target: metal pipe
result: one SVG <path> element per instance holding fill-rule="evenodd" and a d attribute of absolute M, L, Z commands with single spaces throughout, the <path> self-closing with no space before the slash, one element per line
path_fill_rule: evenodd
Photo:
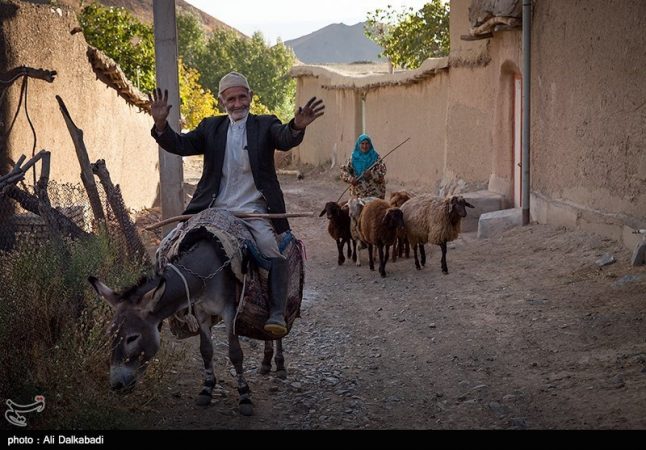
<path fill-rule="evenodd" d="M 521 159 L 522 175 L 522 225 L 528 225 L 530 220 L 530 126 L 531 72 L 531 26 L 532 0 L 523 0 L 522 25 L 523 76 L 522 99 L 523 97 L 522 114 L 522 155 Z"/>

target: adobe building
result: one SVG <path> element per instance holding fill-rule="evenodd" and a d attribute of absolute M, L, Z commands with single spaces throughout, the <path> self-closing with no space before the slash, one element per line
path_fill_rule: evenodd
<path fill-rule="evenodd" d="M 21 66 L 57 71 L 57 76 L 52 83 L 29 78 L 27 93 L 27 110 L 36 134 L 36 152 L 45 149 L 51 151 L 51 168 L 50 179 L 60 183 L 80 184 L 80 167 L 72 140 L 55 96 L 62 98 L 76 126 L 84 131 L 83 137 L 91 163 L 104 158 L 114 184 L 119 184 L 126 206 L 135 210 L 153 206 L 157 198 L 159 187 L 158 148 L 150 133 L 152 119 L 145 109 L 146 98 L 131 85 L 113 61 L 88 46 L 81 32 L 71 33 L 80 26 L 73 11 L 67 8 L 21 1 L 0 2 L 0 74 Z M 6 133 L 20 103 L 21 109 L 6 140 L 6 147 L 0 156 L 0 175 L 7 173 L 11 166 L 9 161 L 17 161 L 21 155 L 32 156 L 34 137 L 21 100 L 22 79 L 18 79 L 0 92 L 3 96 L 0 106 L 0 133 Z"/>
<path fill-rule="evenodd" d="M 522 0 L 452 0 L 450 18 L 451 50 L 448 58 L 429 59 L 417 70 L 389 73 L 354 74 L 323 66 L 296 66 L 291 73 L 297 80 L 297 104 L 302 104 L 313 95 L 325 99 L 326 113 L 308 132 L 308 137 L 295 152 L 297 162 L 318 165 L 348 159 L 358 135 L 367 132 L 382 155 L 410 136 L 411 140 L 385 161 L 388 167 L 387 181 L 403 184 L 418 193 L 429 192 L 440 195 L 459 193 L 498 202 L 498 209 L 521 207 L 521 161 L 522 37 Z M 632 249 L 640 238 L 633 230 L 646 228 L 646 34 L 646 2 L 592 0 L 581 2 L 534 0 L 531 33 L 530 220 L 592 231 L 622 242 Z M 485 22 L 475 13 L 485 5 L 495 14 Z"/>

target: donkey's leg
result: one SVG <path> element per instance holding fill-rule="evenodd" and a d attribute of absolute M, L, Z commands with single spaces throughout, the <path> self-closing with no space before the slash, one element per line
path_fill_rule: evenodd
<path fill-rule="evenodd" d="M 271 361 L 274 354 L 274 348 L 272 340 L 264 340 L 264 356 L 261 364 L 260 373 L 264 375 L 268 374 L 271 370 Z"/>
<path fill-rule="evenodd" d="M 287 379 L 287 374 L 285 366 L 285 361 L 283 351 L 282 339 L 277 339 L 276 344 L 276 354 L 275 358 L 276 368 L 276 376 L 281 379 Z"/>
<path fill-rule="evenodd" d="M 212 365 L 213 349 L 210 337 L 210 328 L 206 329 L 202 328 L 200 330 L 200 352 L 203 359 L 205 374 L 204 383 L 202 389 L 197 398 L 196 403 L 199 406 L 207 406 L 211 403 L 213 389 L 216 383 L 216 379 L 214 373 Z"/>
<path fill-rule="evenodd" d="M 238 337 L 229 330 L 228 335 L 229 358 L 235 369 L 239 395 L 239 410 L 242 415 L 249 416 L 253 414 L 253 409 L 249 387 L 244 377 L 243 368 L 243 354 Z"/>

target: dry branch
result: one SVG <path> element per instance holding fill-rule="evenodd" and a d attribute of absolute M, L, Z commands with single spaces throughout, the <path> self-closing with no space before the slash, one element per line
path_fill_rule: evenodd
<path fill-rule="evenodd" d="M 0 176 L 0 192 L 9 185 L 13 185 L 23 180 L 27 171 L 37 162 L 42 158 L 46 158 L 47 163 L 43 162 L 43 167 L 47 166 L 47 176 L 49 173 L 49 159 L 50 151 L 42 150 L 33 157 L 23 166 L 22 164 L 26 158 L 23 154 L 21 156 L 11 171 L 7 175 Z"/>
<path fill-rule="evenodd" d="M 125 206 L 119 186 L 114 186 L 111 180 L 110 175 L 104 160 L 100 159 L 96 163 L 92 164 L 92 172 L 97 175 L 105 191 L 108 202 L 120 226 L 126 242 L 128 253 L 131 257 L 147 258 L 147 254 L 144 246 L 140 239 L 136 229 L 130 218 Z"/>
<path fill-rule="evenodd" d="M 51 233 L 67 235 L 73 238 L 87 236 L 89 235 L 62 213 L 51 207 L 47 191 L 50 169 L 50 151 L 42 150 L 25 164 L 22 164 L 26 158 L 23 154 L 9 174 L 0 177 L 0 196 L 5 196 L 15 200 L 26 210 L 40 216 L 47 225 Z M 14 185 L 23 179 L 26 172 L 39 160 L 42 160 L 41 173 L 39 180 L 36 186 L 37 196 L 27 193 Z"/>
<path fill-rule="evenodd" d="M 95 219 L 100 227 L 105 227 L 106 221 L 93 175 L 91 166 L 85 145 L 83 139 L 83 130 L 76 127 L 61 97 L 57 95 L 56 98 L 59 104 L 60 109 L 72 138 L 77 155 L 81 168 L 81 179 L 88 195 L 91 208 Z"/>

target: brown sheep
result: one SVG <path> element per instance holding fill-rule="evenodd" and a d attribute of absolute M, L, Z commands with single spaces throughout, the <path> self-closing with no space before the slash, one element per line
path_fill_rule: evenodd
<path fill-rule="evenodd" d="M 377 197 L 364 197 L 362 198 L 351 198 L 347 203 L 349 208 L 350 222 L 350 228 L 351 236 L 355 244 L 355 250 L 353 258 L 357 266 L 361 266 L 360 250 L 368 246 L 363 241 L 360 234 L 361 213 L 365 205 L 370 202 L 377 199 Z"/>
<path fill-rule="evenodd" d="M 337 244 L 338 254 L 338 265 L 342 265 L 345 260 L 343 252 L 343 247 L 347 242 L 347 256 L 356 261 L 356 244 L 350 233 L 350 222 L 349 209 L 347 205 L 341 206 L 335 202 L 327 202 L 319 217 L 326 215 L 329 221 L 328 226 L 328 232 Z"/>
<path fill-rule="evenodd" d="M 402 205 L 401 209 L 403 213 L 407 236 L 409 241 L 413 248 L 416 269 L 421 269 L 417 254 L 418 244 L 419 246 L 423 267 L 426 261 L 423 244 L 428 243 L 439 245 L 442 251 L 441 268 L 444 274 L 448 274 L 448 268 L 446 262 L 447 243 L 456 239 L 461 231 L 461 219 L 467 215 L 466 207 L 475 208 L 461 196 L 453 196 L 445 198 L 435 197 L 430 194 L 425 194 L 410 199 Z"/>
<path fill-rule="evenodd" d="M 400 230 L 398 233 L 397 239 L 393 247 L 392 258 L 394 263 L 398 257 L 401 257 L 405 254 L 406 259 L 410 257 L 410 247 L 405 230 Z M 390 194 L 390 206 L 399 208 L 413 196 L 406 191 L 395 191 Z"/>
<path fill-rule="evenodd" d="M 372 252 L 373 246 L 377 247 L 379 254 L 379 272 L 382 277 L 386 276 L 385 266 L 389 255 L 389 250 L 388 246 L 393 245 L 397 236 L 397 231 L 404 228 L 404 223 L 402 211 L 398 208 L 392 208 L 388 202 L 384 200 L 378 199 L 366 204 L 361 214 L 360 232 L 363 241 L 368 244 L 369 264 L 371 270 L 374 270 L 374 265 Z"/>

